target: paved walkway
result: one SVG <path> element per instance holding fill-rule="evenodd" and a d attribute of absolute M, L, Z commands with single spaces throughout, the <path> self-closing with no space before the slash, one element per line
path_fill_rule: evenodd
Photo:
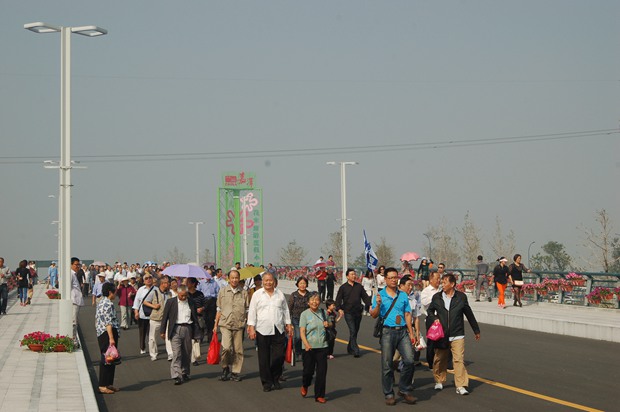
<path fill-rule="evenodd" d="M 98 411 L 94 393 L 82 351 L 78 350 L 72 353 L 38 353 L 30 351 L 27 347 L 20 347 L 20 341 L 25 334 L 36 331 L 42 331 L 55 335 L 58 331 L 58 300 L 49 300 L 45 294 L 46 285 L 36 285 L 31 305 L 24 307 L 20 306 L 15 293 L 11 293 L 7 315 L 0 316 L 0 412 L 43 411 Z"/>
<path fill-rule="evenodd" d="M 43 411 L 98 411 L 97 403 L 82 350 L 71 353 L 36 353 L 18 345 L 24 334 L 40 330 L 55 335 L 58 330 L 58 301 L 48 299 L 45 294 L 45 285 L 36 285 L 32 305 L 21 307 L 12 292 L 6 316 L 0 316 L 0 412 Z M 503 310 L 498 308 L 496 303 L 476 302 L 470 302 L 479 322 L 516 328 L 620 342 L 620 311 L 576 306 L 538 303 L 527 305 L 522 308 L 512 307 Z M 293 281 L 280 281 L 279 287 L 286 293 L 294 292 L 295 288 Z M 310 284 L 310 290 L 316 290 L 316 284 Z M 94 327 L 90 324 L 83 327 Z"/>

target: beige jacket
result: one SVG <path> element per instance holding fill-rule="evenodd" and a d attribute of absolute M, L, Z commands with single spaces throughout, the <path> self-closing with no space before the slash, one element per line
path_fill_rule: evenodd
<path fill-rule="evenodd" d="M 219 326 L 228 329 L 243 329 L 245 325 L 249 303 L 247 291 L 239 288 L 236 291 L 232 289 L 230 285 L 228 285 L 219 291 L 217 299 L 217 309 L 220 313 Z"/>

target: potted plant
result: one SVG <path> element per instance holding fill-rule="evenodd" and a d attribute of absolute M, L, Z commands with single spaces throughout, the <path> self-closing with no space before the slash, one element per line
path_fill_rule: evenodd
<path fill-rule="evenodd" d="M 61 296 L 59 291 L 55 289 L 50 289 L 45 292 L 49 299 L 60 299 Z"/>
<path fill-rule="evenodd" d="M 587 280 L 580 275 L 573 272 L 570 273 L 566 275 L 566 280 L 570 282 L 573 286 L 584 286 Z"/>
<path fill-rule="evenodd" d="M 50 337 L 44 342 L 43 347 L 43 352 L 73 352 L 74 346 L 73 339 L 69 337 L 60 335 L 56 335 L 55 337 Z"/>
<path fill-rule="evenodd" d="M 48 334 L 40 331 L 36 331 L 38 332 L 33 332 L 26 335 L 25 334 L 23 338 L 20 342 L 20 346 L 27 346 L 32 351 L 39 352 L 43 350 L 44 342 L 52 336 Z"/>

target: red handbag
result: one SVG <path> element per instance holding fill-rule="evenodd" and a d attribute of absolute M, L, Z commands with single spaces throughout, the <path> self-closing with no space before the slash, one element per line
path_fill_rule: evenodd
<path fill-rule="evenodd" d="M 212 338 L 207 355 L 207 364 L 212 365 L 216 365 L 220 363 L 221 358 L 220 354 L 221 348 L 221 344 L 218 339 L 217 333 L 213 332 Z"/>
<path fill-rule="evenodd" d="M 293 337 L 289 335 L 285 355 L 285 362 L 288 363 L 293 364 L 294 360 L 293 349 Z"/>

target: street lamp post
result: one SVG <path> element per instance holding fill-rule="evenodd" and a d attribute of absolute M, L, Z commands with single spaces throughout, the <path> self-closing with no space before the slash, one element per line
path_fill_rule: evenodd
<path fill-rule="evenodd" d="M 52 33 L 59 32 L 61 37 L 61 151 L 59 168 L 60 174 L 59 218 L 60 222 L 60 239 L 59 262 L 58 262 L 60 277 L 61 300 L 59 306 L 59 334 L 73 336 L 71 289 L 71 271 L 70 267 L 71 251 L 71 167 L 71 107 L 70 102 L 71 82 L 71 34 L 75 33 L 89 37 L 93 37 L 107 34 L 107 30 L 94 26 L 67 27 L 50 25 L 42 22 L 24 24 L 25 29 L 38 33 Z"/>
<path fill-rule="evenodd" d="M 430 233 L 427 232 L 427 233 L 422 234 L 426 237 L 427 237 L 429 244 L 429 260 L 432 260 L 432 248 L 431 244 Z"/>
<path fill-rule="evenodd" d="M 347 236 L 347 226 L 346 203 L 346 165 L 357 165 L 359 162 L 345 161 L 339 162 L 341 170 L 341 229 L 342 251 L 342 259 L 343 275 L 342 284 L 346 283 L 346 271 L 348 267 L 348 259 Z M 325 163 L 328 165 L 336 165 L 337 163 L 333 161 Z"/>
<path fill-rule="evenodd" d="M 529 244 L 528 249 L 528 267 L 532 268 L 531 267 L 530 262 L 530 249 L 533 244 L 535 244 L 535 241 L 533 241 Z"/>
<path fill-rule="evenodd" d="M 214 258 L 214 266 L 217 267 L 217 250 L 215 234 L 212 233 L 214 249 L 213 260 Z"/>
<path fill-rule="evenodd" d="M 200 221 L 198 222 L 189 222 L 187 223 L 195 225 L 195 253 L 196 259 L 195 261 L 197 266 L 200 266 L 200 262 L 199 241 L 199 225 L 201 225 L 205 223 L 206 222 Z M 179 263 L 181 262 L 176 262 Z"/>

